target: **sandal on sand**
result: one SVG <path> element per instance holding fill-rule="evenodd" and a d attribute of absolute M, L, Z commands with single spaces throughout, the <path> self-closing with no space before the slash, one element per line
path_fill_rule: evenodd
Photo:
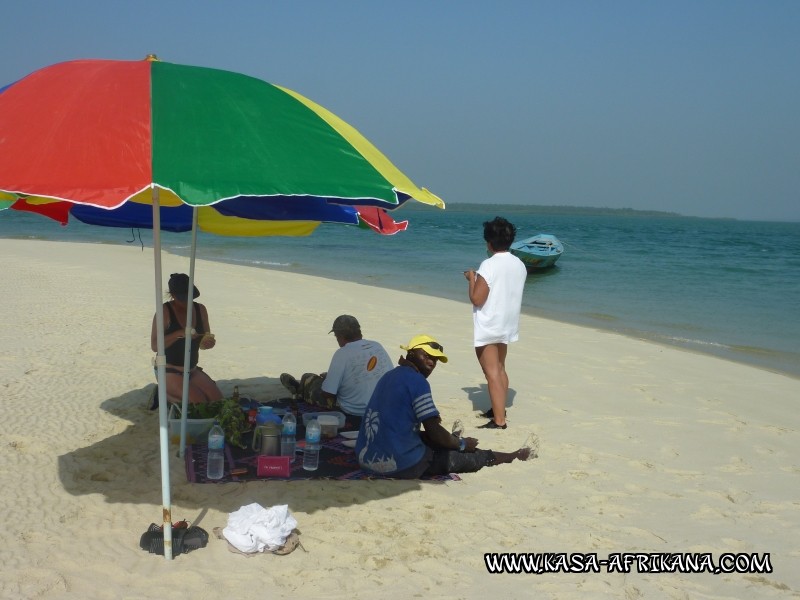
<path fill-rule="evenodd" d="M 490 408 L 490 409 L 485 412 L 477 414 L 477 418 L 493 419 L 494 417 L 493 409 Z M 507 417 L 507 409 L 505 412 L 505 416 Z"/>
<path fill-rule="evenodd" d="M 294 396 L 299 396 L 301 392 L 301 387 L 299 382 L 291 375 L 287 373 L 282 373 L 280 376 L 280 381 L 283 386 Z"/>
<path fill-rule="evenodd" d="M 157 409 L 159 405 L 158 387 L 157 383 L 153 389 L 151 394 L 148 399 L 147 404 L 148 410 L 152 411 Z"/>
<path fill-rule="evenodd" d="M 194 550 L 205 547 L 208 542 L 208 533 L 203 529 L 197 526 L 190 526 L 187 528 L 179 530 L 182 544 L 181 551 L 183 553 L 188 553 Z"/>
<path fill-rule="evenodd" d="M 208 541 L 208 533 L 198 526 L 188 526 L 187 522 L 183 521 L 173 525 L 172 534 L 173 557 L 206 546 Z M 164 555 L 164 545 L 163 526 L 152 523 L 140 539 L 140 548 L 154 554 Z"/>
<path fill-rule="evenodd" d="M 269 554 L 284 555 L 292 553 L 298 546 L 307 552 L 300 541 L 298 529 L 294 529 L 285 540 L 284 545 L 274 550 L 266 550 L 263 552 L 243 552 L 228 542 L 223 533 L 223 527 L 215 527 L 212 531 L 219 540 L 225 541 L 230 552 L 249 557 L 255 556 L 261 554 Z"/>
<path fill-rule="evenodd" d="M 502 425 L 498 425 L 494 420 L 491 420 L 485 424 L 476 428 L 483 429 L 499 429 L 504 430 L 507 428 L 507 424 Z"/>

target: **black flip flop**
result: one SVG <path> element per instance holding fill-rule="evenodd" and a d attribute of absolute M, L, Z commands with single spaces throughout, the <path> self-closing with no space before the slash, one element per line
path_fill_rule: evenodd
<path fill-rule="evenodd" d="M 493 419 L 494 417 L 493 409 L 490 408 L 490 409 L 483 413 L 481 413 L 476 417 L 480 418 Z M 505 416 L 507 416 L 507 409 L 505 412 Z"/>
<path fill-rule="evenodd" d="M 507 429 L 507 424 L 502 425 L 498 425 L 494 420 L 490 420 L 489 422 L 481 426 L 476 427 L 482 429 L 499 429 L 503 430 Z"/>
<path fill-rule="evenodd" d="M 177 556 L 206 546 L 208 542 L 208 536 L 207 532 L 198 526 L 182 527 L 172 527 L 172 534 L 173 556 Z M 148 529 L 140 538 L 140 548 L 148 551 L 153 554 L 164 555 L 164 544 L 163 529 L 161 525 L 151 524 Z"/>
<path fill-rule="evenodd" d="M 157 409 L 159 405 L 158 385 L 156 385 L 153 390 L 152 394 L 149 400 L 149 410 L 152 411 Z"/>

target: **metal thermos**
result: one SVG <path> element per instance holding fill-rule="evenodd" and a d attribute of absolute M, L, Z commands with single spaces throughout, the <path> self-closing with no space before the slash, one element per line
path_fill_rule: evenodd
<path fill-rule="evenodd" d="M 280 448 L 281 426 L 273 421 L 269 421 L 257 427 L 254 432 L 252 445 L 252 449 L 262 455 L 271 456 L 280 456 Z"/>

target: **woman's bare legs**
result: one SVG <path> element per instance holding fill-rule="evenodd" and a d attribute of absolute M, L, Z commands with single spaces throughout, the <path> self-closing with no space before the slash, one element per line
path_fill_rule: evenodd
<path fill-rule="evenodd" d="M 218 401 L 224 397 L 214 381 L 203 371 L 199 369 L 195 369 L 190 375 L 189 392 L 189 403 L 193 404 Z M 180 373 L 166 373 L 166 380 L 167 394 L 174 398 L 182 399 L 183 391 L 183 375 Z"/>
<path fill-rule="evenodd" d="M 506 404 L 509 385 L 509 381 L 505 368 L 505 361 L 507 354 L 507 344 L 496 343 L 475 348 L 476 354 L 487 381 L 494 421 L 499 426 L 505 425 Z"/>
<path fill-rule="evenodd" d="M 201 394 L 207 400 L 198 400 L 200 401 L 213 402 L 223 400 L 224 396 L 214 381 L 203 371 L 198 368 L 192 373 L 190 381 L 190 401 L 193 393 Z"/>

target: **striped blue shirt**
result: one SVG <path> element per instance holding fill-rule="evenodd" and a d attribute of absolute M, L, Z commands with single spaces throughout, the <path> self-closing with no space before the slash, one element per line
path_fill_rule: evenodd
<path fill-rule="evenodd" d="M 419 463 L 424 457 L 426 448 L 420 436 L 420 426 L 423 421 L 438 416 L 439 412 L 434 403 L 428 381 L 412 367 L 398 366 L 384 375 L 379 381 L 367 406 L 355 449 L 360 464 L 365 470 L 388 475 L 411 467 Z"/>

